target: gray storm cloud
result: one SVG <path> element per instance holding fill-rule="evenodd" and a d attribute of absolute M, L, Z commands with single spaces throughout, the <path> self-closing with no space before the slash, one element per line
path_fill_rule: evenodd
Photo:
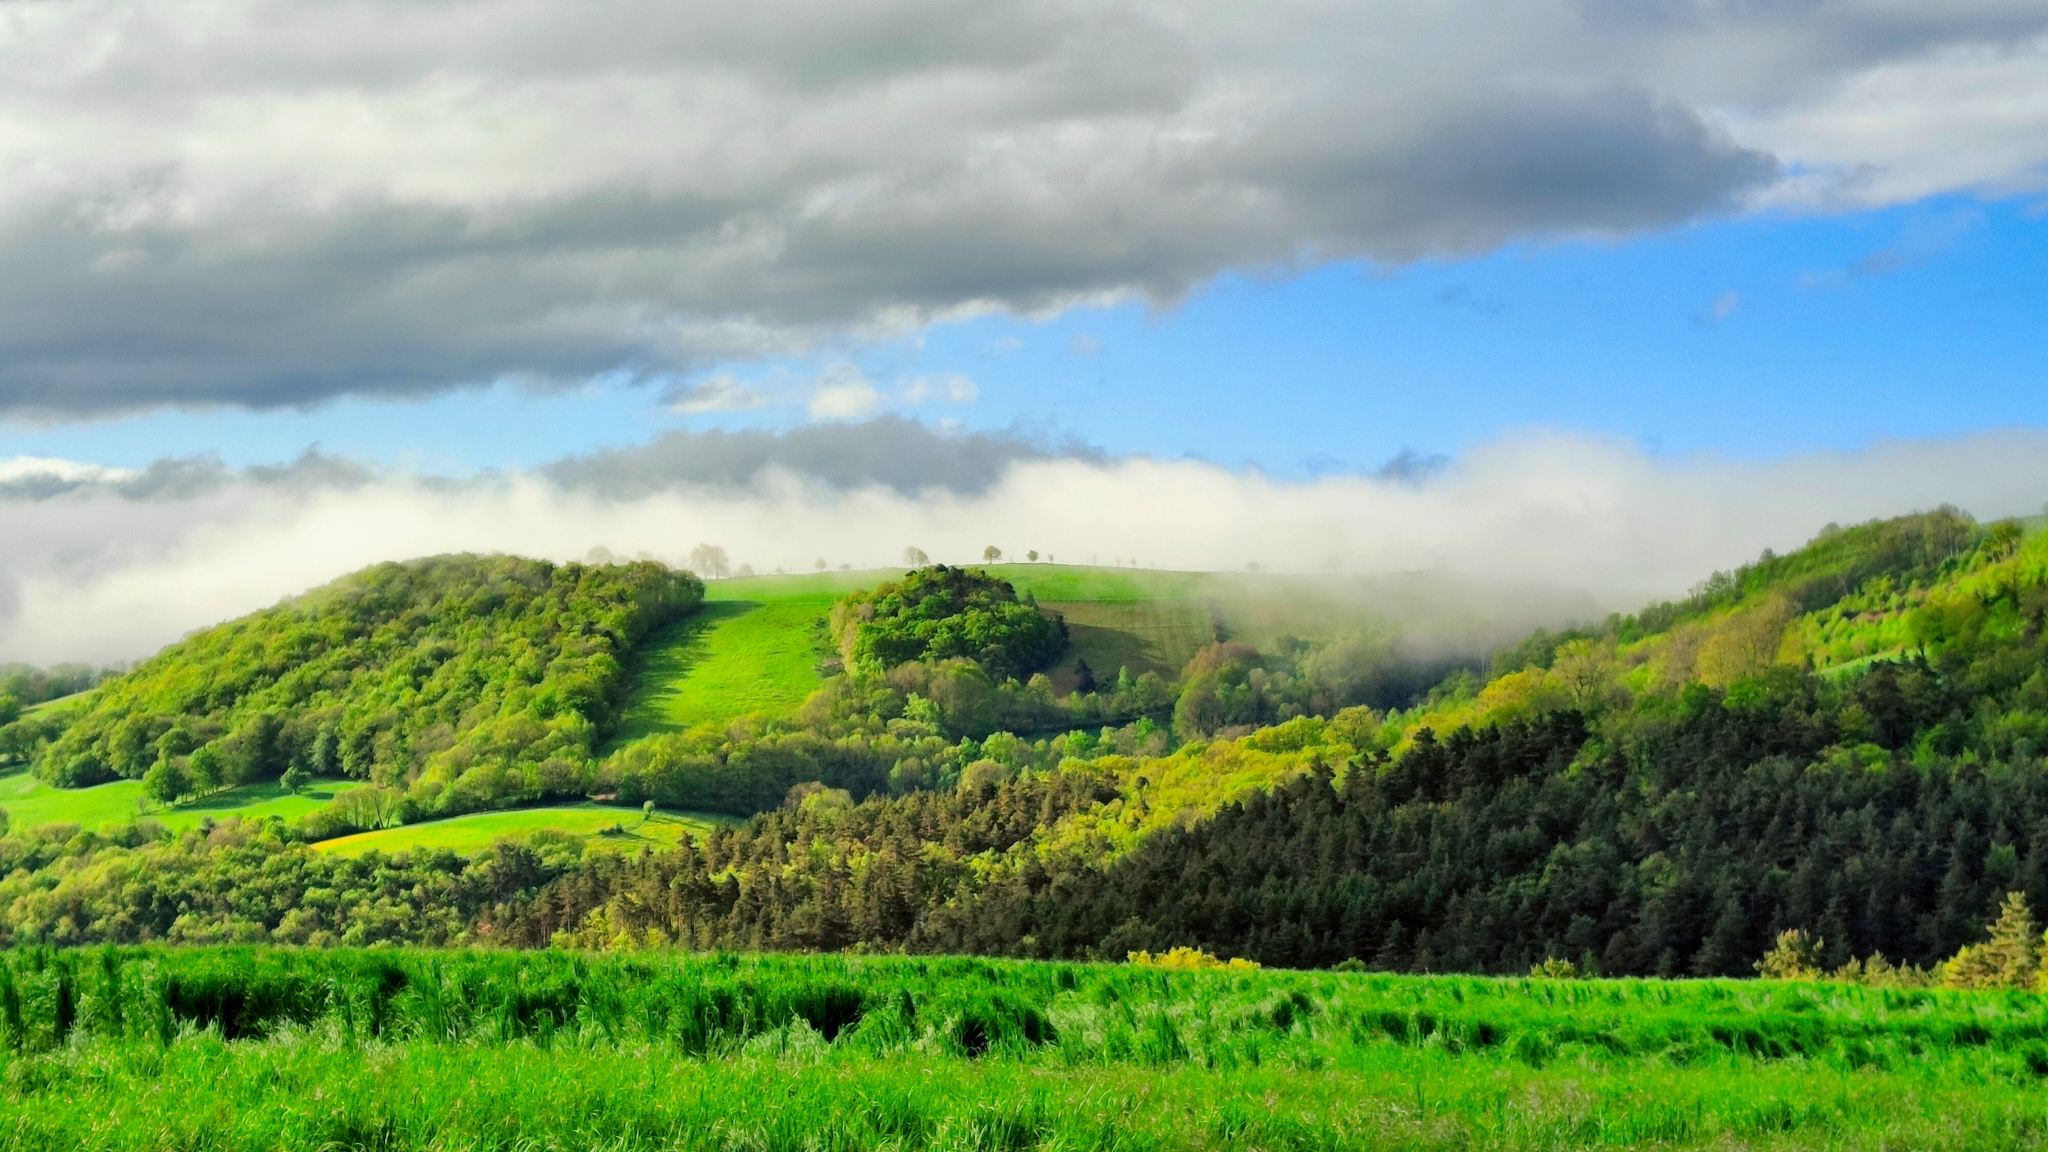
<path fill-rule="evenodd" d="M 713 361 L 828 347 L 984 309 L 1040 314 L 1080 301 L 1135 297 L 1169 302 L 1222 271 L 1481 251 L 1516 237 L 1625 233 L 1761 203 L 1859 204 L 1946 191 L 2033 188 L 2048 154 L 2048 15 L 2037 2 L 1638 3 L 1399 0 L 1368 5 L 1032 0 L 805 0 L 734 6 L 633 0 L 310 3 L 303 0 L 12 0 L 0 31 L 0 412 L 78 416 L 172 404 L 299 405 L 342 394 L 406 395 L 507 377 L 546 384 L 616 369 L 661 378 Z"/>
<path fill-rule="evenodd" d="M 1511 591 L 1526 602 L 1622 610 L 1683 591 L 1712 570 L 1803 543 L 1821 527 L 1954 502 L 1984 518 L 2037 512 L 2048 495 L 2048 432 L 2011 431 L 1756 462 L 1654 459 L 1625 444 L 1549 433 L 1508 437 L 1433 466 L 1288 482 L 1197 462 L 1071 455 L 1021 444 L 991 475 L 964 466 L 911 492 L 875 446 L 927 453 L 943 466 L 943 447 L 889 422 L 843 426 L 813 448 L 837 461 L 830 476 L 801 472 L 774 444 L 737 450 L 728 441 L 658 442 L 642 452 L 577 458 L 544 471 L 452 481 L 373 473 L 311 454 L 288 466 L 231 473 L 205 461 L 172 462 L 135 475 L 97 478 L 75 466 L 62 487 L 0 489 L 0 529 L 12 546 L 0 555 L 0 659 L 108 661 L 138 658 L 189 630 L 242 614 L 371 562 L 466 549 L 579 559 L 596 547 L 680 562 L 698 542 L 715 543 L 758 570 L 809 570 L 815 559 L 883 568 L 914 543 L 939 561 L 974 562 L 989 543 L 1016 555 L 1032 548 L 1067 562 L 1133 562 L 1161 568 L 1367 574 L 1427 571 L 1468 590 L 1476 611 Z"/>

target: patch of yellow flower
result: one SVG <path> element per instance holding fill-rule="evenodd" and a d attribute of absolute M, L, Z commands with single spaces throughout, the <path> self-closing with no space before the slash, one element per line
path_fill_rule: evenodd
<path fill-rule="evenodd" d="M 1183 947 L 1178 947 L 1157 956 L 1147 951 L 1132 951 L 1127 954 L 1128 962 L 1135 966 L 1184 971 L 1206 971 L 1210 970 L 1249 971 L 1261 968 L 1261 964 L 1241 958 L 1232 958 L 1226 962 L 1204 951 Z"/>

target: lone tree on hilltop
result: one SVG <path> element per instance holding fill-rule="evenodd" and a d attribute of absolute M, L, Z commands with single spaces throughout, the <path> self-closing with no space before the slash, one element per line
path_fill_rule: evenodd
<path fill-rule="evenodd" d="M 1001 549 L 994 545 L 988 545 L 983 552 L 983 559 L 985 563 L 994 563 L 1002 559 L 1003 554 Z"/>
<path fill-rule="evenodd" d="M 903 554 L 903 560 L 906 566 L 915 568 L 927 566 L 930 563 L 928 553 L 913 545 L 905 548 Z"/>
<path fill-rule="evenodd" d="M 1030 561 L 1035 563 L 1039 558 L 1039 554 L 1035 549 L 1027 551 L 1027 559 Z"/>

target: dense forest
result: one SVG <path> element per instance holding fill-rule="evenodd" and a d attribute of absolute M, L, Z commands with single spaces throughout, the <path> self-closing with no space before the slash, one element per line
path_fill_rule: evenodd
<path fill-rule="evenodd" d="M 445 852 L 335 861 L 299 846 L 320 828 L 229 823 L 175 837 L 145 820 L 119 829 L 16 829 L 0 840 L 0 920 L 9 940 L 411 941 L 519 946 L 870 949 L 1081 957 L 1187 945 L 1289 967 L 1355 962 L 1400 971 L 1520 971 L 1551 957 L 1606 974 L 1746 974 L 1783 930 L 1804 929 L 1829 967 L 1873 954 L 1928 965 L 1979 939 L 2009 891 L 2048 909 L 2048 535 L 1943 511 L 1825 532 L 1807 548 L 1707 580 L 1690 598 L 1584 626 L 1537 633 L 1393 712 L 1345 704 L 1314 671 L 1328 644 L 1212 645 L 1172 681 L 1124 676 L 1092 693 L 1057 698 L 1030 669 L 1052 633 L 1022 629 L 1011 653 L 945 641 L 917 607 L 948 596 L 948 613 L 1019 602 L 953 569 L 904 581 L 926 595 L 852 599 L 835 618 L 848 666 L 795 715 L 637 741 L 589 764 L 584 789 L 752 816 L 675 850 L 627 856 L 544 834 L 467 860 Z M 873 622 L 924 647 L 860 641 Z M 621 568 L 576 583 L 653 580 Z M 52 748 L 91 746 L 75 727 Z"/>
<path fill-rule="evenodd" d="M 641 637 L 701 603 L 703 587 L 695 577 L 654 564 L 564 565 L 500 556 L 451 556 L 375 566 L 270 609 L 193 635 L 100 687 L 87 706 L 36 758 L 36 772 L 54 785 L 75 787 L 121 777 L 143 779 L 152 795 L 169 800 L 281 776 L 295 767 L 310 775 L 347 775 L 373 785 L 328 821 L 330 828 L 473 810 L 551 795 L 581 795 L 592 787 L 592 752 L 627 690 L 625 663 Z"/>

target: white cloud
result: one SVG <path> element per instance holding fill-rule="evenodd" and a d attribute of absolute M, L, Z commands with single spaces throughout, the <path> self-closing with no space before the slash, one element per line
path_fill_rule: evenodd
<path fill-rule="evenodd" d="M 464 549 L 579 559 L 594 546 L 681 560 L 695 543 L 711 540 L 759 570 L 802 569 L 820 554 L 874 567 L 893 564 L 904 540 L 916 540 L 937 560 L 972 561 L 989 542 L 1064 558 L 1139 556 L 1168 569 L 1240 570 L 1251 560 L 1270 571 L 1366 573 L 1423 570 L 1482 585 L 1578 590 L 1608 608 L 1632 610 L 1653 597 L 1679 594 L 1710 571 L 1800 544 L 1830 520 L 1845 523 L 1953 502 L 1984 517 L 2033 512 L 2048 495 L 2048 433 L 2015 431 L 1944 440 L 1883 443 L 1859 452 L 1820 453 L 1761 463 L 1702 458 L 1670 463 L 1618 442 L 1532 433 L 1495 441 L 1420 479 L 1333 476 L 1295 484 L 1190 461 L 1021 459 L 994 483 L 972 491 L 831 485 L 777 470 L 744 487 L 688 488 L 612 498 L 528 474 L 456 485 L 395 477 L 343 487 L 242 480 L 189 498 L 124 496 L 116 484 L 44 498 L 0 501 L 0 660 L 122 659 L 139 657 L 189 630 L 252 610 L 371 562 Z"/>
<path fill-rule="evenodd" d="M 868 414 L 876 408 L 880 400 L 880 394 L 862 372 L 852 365 L 841 364 L 830 367 L 822 374 L 812 390 L 808 406 L 810 417 L 817 421 L 854 419 Z"/>
<path fill-rule="evenodd" d="M 18 456 L 0 463 L 0 483 L 47 478 L 63 482 L 113 481 L 131 478 L 137 473 L 133 470 L 45 457 Z"/>

